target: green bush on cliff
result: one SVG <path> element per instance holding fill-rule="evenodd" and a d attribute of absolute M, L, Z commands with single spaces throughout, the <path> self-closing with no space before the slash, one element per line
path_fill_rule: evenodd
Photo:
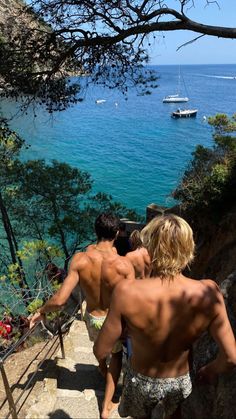
<path fill-rule="evenodd" d="M 218 114 L 208 119 L 208 123 L 214 128 L 213 137 L 214 144 L 212 148 L 203 147 L 202 145 L 198 145 L 193 153 L 193 158 L 185 172 L 179 185 L 173 193 L 173 197 L 180 201 L 184 208 L 192 213 L 210 212 L 216 214 L 220 214 L 224 208 L 230 207 L 236 200 L 236 113 L 231 118 L 224 114 Z"/>

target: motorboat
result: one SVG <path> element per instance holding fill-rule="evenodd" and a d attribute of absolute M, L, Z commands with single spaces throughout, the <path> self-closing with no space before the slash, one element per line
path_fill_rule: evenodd
<path fill-rule="evenodd" d="M 106 102 L 106 100 L 104 99 L 99 99 L 95 100 L 96 105 L 97 104 L 101 104 Z"/>
<path fill-rule="evenodd" d="M 177 95 L 169 95 L 163 98 L 163 103 L 177 103 L 188 102 L 189 100 L 189 98 L 187 97 L 182 97 L 178 95 L 180 94 L 175 94 Z"/>
<path fill-rule="evenodd" d="M 177 109 L 176 111 L 172 112 L 171 116 L 174 118 L 183 118 L 196 117 L 198 110 L 196 109 Z"/>

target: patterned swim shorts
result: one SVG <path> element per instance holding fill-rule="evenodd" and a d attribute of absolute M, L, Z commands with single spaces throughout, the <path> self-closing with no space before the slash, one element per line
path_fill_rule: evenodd
<path fill-rule="evenodd" d="M 154 378 L 145 376 L 139 373 L 134 372 L 128 363 L 126 374 L 125 376 L 123 390 L 119 407 L 119 413 L 121 417 L 125 417 L 129 416 L 136 418 L 150 417 L 152 419 L 162 419 L 174 413 L 182 401 L 189 396 L 192 390 L 192 385 L 189 372 L 185 375 L 174 378 Z"/>
<path fill-rule="evenodd" d="M 106 318 L 106 316 L 95 316 L 86 311 L 85 314 L 85 321 L 90 341 L 95 342 L 98 336 L 104 322 Z M 122 351 L 122 344 L 120 340 L 118 340 L 114 346 L 112 352 L 113 353 L 117 353 L 121 351 Z"/>

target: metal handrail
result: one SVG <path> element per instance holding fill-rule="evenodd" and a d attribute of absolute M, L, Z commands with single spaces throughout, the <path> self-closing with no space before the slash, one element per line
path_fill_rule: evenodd
<path fill-rule="evenodd" d="M 11 354 L 16 351 L 25 340 L 35 331 L 36 325 L 31 329 L 29 330 L 14 344 L 11 347 L 0 359 L 0 369 L 6 394 L 6 397 L 2 403 L 0 407 L 1 410 L 4 405 L 8 400 L 9 407 L 9 411 L 5 419 L 9 418 L 9 416 L 12 416 L 12 419 L 18 419 L 18 414 L 22 407 L 26 399 L 23 402 L 19 408 L 16 407 L 25 392 L 29 387 L 39 370 L 41 366 L 48 356 L 50 354 L 49 358 L 49 360 L 60 346 L 62 356 L 63 360 L 65 358 L 65 354 L 63 338 L 63 334 L 59 317 L 58 319 L 57 329 L 53 335 L 55 339 L 42 359 L 37 366 L 36 371 L 32 375 L 16 400 L 13 399 L 12 388 L 10 387 L 6 372 L 4 367 L 4 363 Z M 73 313 L 65 324 L 71 324 L 75 318 L 75 314 L 78 310 L 80 303 L 75 309 Z M 18 383 L 25 374 L 31 365 L 33 361 L 31 361 L 19 379 Z M 48 341 L 36 356 L 43 352 L 43 351 L 49 343 Z M 53 351 L 50 355 L 51 350 L 53 349 Z"/>

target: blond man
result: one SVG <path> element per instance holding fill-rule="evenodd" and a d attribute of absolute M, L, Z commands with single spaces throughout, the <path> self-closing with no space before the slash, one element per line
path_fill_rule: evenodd
<path fill-rule="evenodd" d="M 109 314 L 104 324 L 94 348 L 94 352 L 98 360 L 102 361 L 108 354 L 121 333 L 123 321 L 126 322 L 132 343 L 132 354 L 125 378 L 123 391 L 119 408 L 120 417 L 130 416 L 137 418 L 180 418 L 180 404 L 191 393 L 192 387 L 189 362 L 189 356 L 192 345 L 203 332 L 208 330 L 218 345 L 219 349 L 217 358 L 199 370 L 198 375 L 201 379 L 210 382 L 214 381 L 218 374 L 229 370 L 236 365 L 236 350 L 235 339 L 228 319 L 222 294 L 214 281 L 208 279 L 199 281 L 188 278 L 181 273 L 193 259 L 194 253 L 194 244 L 192 231 L 189 225 L 181 218 L 174 215 L 168 215 L 155 218 L 145 229 L 143 233 L 144 244 L 151 256 L 153 277 L 139 281 L 133 280 L 119 283 L 113 293 Z"/>

